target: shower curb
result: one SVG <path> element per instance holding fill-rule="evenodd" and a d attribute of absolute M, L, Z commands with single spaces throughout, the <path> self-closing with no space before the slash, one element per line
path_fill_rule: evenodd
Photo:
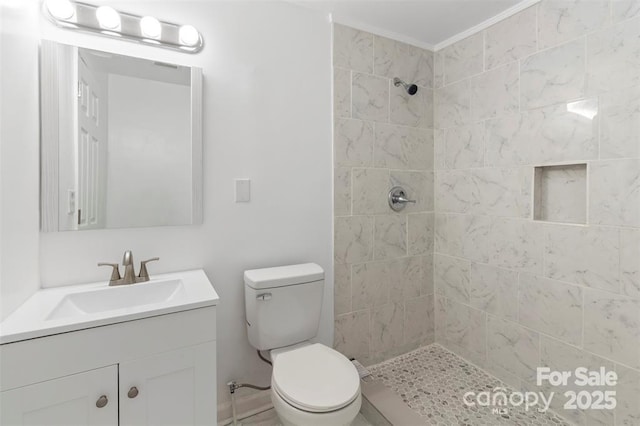
<path fill-rule="evenodd" d="M 381 381 L 375 380 L 370 380 L 366 381 L 361 381 L 361 387 L 363 398 L 363 402 L 361 410 L 366 418 L 375 426 L 413 426 L 423 424 L 425 420 L 417 414 L 397 395 L 384 385 Z"/>

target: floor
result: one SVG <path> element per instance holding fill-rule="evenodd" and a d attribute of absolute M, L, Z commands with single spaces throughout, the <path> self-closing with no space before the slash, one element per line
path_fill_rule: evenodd
<path fill-rule="evenodd" d="M 517 425 L 522 426 L 567 426 L 571 425 L 552 412 L 540 413 L 533 409 L 526 411 L 523 406 L 517 407 L 511 406 L 499 413 L 492 412 L 492 407 L 469 407 L 463 403 L 463 395 L 471 391 L 476 392 L 491 391 L 496 388 L 504 388 L 506 395 L 510 394 L 510 388 L 498 379 L 477 368 L 451 352 L 436 344 L 432 344 L 368 368 L 372 375 L 370 379 L 380 381 L 390 390 L 400 397 L 410 408 L 422 418 L 424 425 L 445 426 Z M 281 426 L 274 409 L 263 412 L 237 423 L 243 426 Z M 360 413 L 351 426 L 371 426 L 370 422 Z"/>
<path fill-rule="evenodd" d="M 523 406 L 506 408 L 507 412 L 496 413 L 492 412 L 492 407 L 471 407 L 463 404 L 463 395 L 468 392 L 492 391 L 496 387 L 507 388 L 506 395 L 510 394 L 509 387 L 494 377 L 477 368 L 451 352 L 436 344 L 432 344 L 368 368 L 374 379 L 378 380 L 402 398 L 404 402 L 424 419 L 424 424 L 449 426 L 456 425 L 474 426 L 485 425 L 570 425 L 552 412 L 540 413 L 534 408 L 526 412 Z"/>
<path fill-rule="evenodd" d="M 242 422 L 238 422 L 239 425 L 246 426 L 282 426 L 273 408 L 269 410 L 264 412 L 248 418 L 243 420 Z M 351 426 L 372 426 L 364 417 L 360 412 L 354 421 Z"/>

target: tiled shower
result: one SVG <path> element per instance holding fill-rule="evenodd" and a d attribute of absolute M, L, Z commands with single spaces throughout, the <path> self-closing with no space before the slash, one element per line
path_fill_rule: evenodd
<path fill-rule="evenodd" d="M 546 366 L 556 370 L 605 367 L 618 373 L 616 410 L 563 410 L 563 401 L 558 398 L 552 408 L 575 424 L 640 424 L 640 363 L 640 2 L 636 1 L 543 1 L 434 52 L 340 25 L 334 25 L 334 107 L 335 251 L 335 348 L 370 365 L 436 342 L 517 389 L 536 389 L 536 367 Z M 417 203 L 396 214 L 386 204 L 387 191 L 394 185 L 402 185 Z M 391 83 L 394 76 L 420 86 L 413 98 Z"/>
<path fill-rule="evenodd" d="M 334 112 L 335 274 L 336 349 L 369 363 L 385 359 L 434 341 L 433 245 L 434 241 L 433 151 L 433 53 L 336 24 L 334 28 Z M 392 212 L 387 201 L 387 192 L 396 185 L 403 187 L 417 201 L 399 213 Z M 409 96 L 391 83 L 394 76 L 419 85 L 416 96 Z"/>

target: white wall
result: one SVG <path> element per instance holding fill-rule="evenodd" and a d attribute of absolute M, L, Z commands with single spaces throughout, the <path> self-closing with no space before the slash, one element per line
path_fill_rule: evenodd
<path fill-rule="evenodd" d="M 38 141 L 38 125 L 37 44 L 37 4 L 13 1 L 0 9 L 0 199 L 0 319 L 4 318 L 38 288 L 39 278 L 37 265 L 38 255 L 39 204 L 38 185 L 39 176 L 38 161 L 39 150 Z M 23 52 L 32 52 L 28 56 Z"/>
<path fill-rule="evenodd" d="M 42 36 L 64 42 L 164 61 L 202 67 L 204 71 L 204 223 L 200 226 L 126 229 L 40 234 L 39 270 L 45 287 L 107 279 L 108 271 L 95 267 L 98 261 L 119 261 L 125 249 L 132 249 L 137 260 L 154 256 L 162 259 L 150 267 L 150 274 L 203 267 L 220 295 L 218 363 L 220 397 L 226 400 L 228 393 L 224 383 L 231 379 L 267 384 L 270 370 L 257 357 L 248 343 L 245 333 L 242 274 L 245 269 L 310 261 L 317 262 L 325 268 L 327 279 L 321 327 L 318 338 L 326 344 L 332 344 L 333 325 L 331 96 L 330 28 L 328 17 L 318 12 L 279 2 L 140 2 L 110 3 L 124 11 L 141 14 L 153 13 L 161 19 L 192 24 L 202 31 L 206 44 L 204 51 L 195 56 L 56 29 L 51 25 L 42 23 Z M 23 61 L 25 69 L 14 70 L 14 61 L 3 73 L 23 73 L 29 87 L 2 96 L 15 108 L 12 112 L 18 122 L 29 128 L 21 138 L 20 166 L 3 172 L 3 186 L 6 178 L 21 186 L 22 194 L 3 190 L 3 219 L 13 211 L 5 202 L 25 197 L 17 206 L 26 206 L 30 210 L 19 219 L 27 222 L 19 228 L 31 239 L 8 257 L 5 249 L 2 263 L 13 262 L 23 256 L 30 260 L 26 280 L 3 283 L 3 294 L 27 286 L 32 290 L 36 281 L 38 241 L 32 237 L 37 231 L 37 220 L 28 217 L 37 213 L 38 139 L 37 133 L 36 46 L 31 44 L 8 58 Z M 252 178 L 252 202 L 243 204 L 234 204 L 233 179 L 239 177 Z"/>

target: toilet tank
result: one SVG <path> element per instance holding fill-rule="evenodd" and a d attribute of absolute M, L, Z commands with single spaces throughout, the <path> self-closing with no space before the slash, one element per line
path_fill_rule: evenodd
<path fill-rule="evenodd" d="M 258 350 L 265 350 L 292 345 L 313 338 L 318 332 L 323 295 L 324 279 L 324 271 L 320 266 L 314 263 L 301 264 L 244 271 L 246 320 L 249 343 Z"/>

